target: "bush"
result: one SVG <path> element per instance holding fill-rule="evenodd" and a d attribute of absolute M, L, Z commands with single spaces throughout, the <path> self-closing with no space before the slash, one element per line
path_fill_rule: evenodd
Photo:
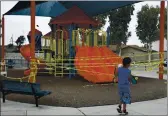
<path fill-rule="evenodd" d="M 6 47 L 11 48 L 15 46 L 12 44 L 8 44 L 8 46 Z"/>

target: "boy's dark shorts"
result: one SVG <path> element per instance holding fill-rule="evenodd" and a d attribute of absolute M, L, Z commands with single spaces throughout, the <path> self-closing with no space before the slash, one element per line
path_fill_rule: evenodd
<path fill-rule="evenodd" d="M 125 104 L 131 104 L 131 100 L 130 87 L 128 86 L 120 86 L 118 87 L 119 91 L 120 101 L 121 102 Z"/>

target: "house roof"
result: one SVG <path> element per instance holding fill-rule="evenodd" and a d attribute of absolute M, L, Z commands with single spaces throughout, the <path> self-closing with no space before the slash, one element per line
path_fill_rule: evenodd
<path fill-rule="evenodd" d="M 146 48 L 137 46 L 138 45 L 122 45 L 121 48 L 124 49 L 130 47 L 141 51 L 146 52 L 148 51 Z M 111 45 L 109 46 L 111 50 L 116 51 L 117 51 L 117 45 Z M 152 50 L 152 52 L 156 52 L 158 51 Z"/>
<path fill-rule="evenodd" d="M 129 47 L 140 50 L 141 51 L 147 52 L 149 50 L 143 47 L 140 47 L 136 45 L 125 45 L 127 46 L 122 46 L 122 49 L 128 48 Z M 154 50 L 152 50 L 152 52 L 157 52 Z"/>
<path fill-rule="evenodd" d="M 62 14 L 63 15 L 58 16 L 55 18 L 51 20 L 50 24 L 55 24 L 63 26 L 65 26 L 73 24 L 73 23 L 78 25 L 81 28 L 85 27 L 89 28 L 90 25 L 94 26 L 92 27 L 97 27 L 99 23 L 97 23 L 99 22 L 90 17 L 85 14 L 84 11 L 83 11 L 79 8 L 76 6 L 74 6 L 67 11 Z"/>

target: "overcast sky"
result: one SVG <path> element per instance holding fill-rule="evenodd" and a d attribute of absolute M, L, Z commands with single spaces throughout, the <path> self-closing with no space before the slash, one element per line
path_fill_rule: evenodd
<path fill-rule="evenodd" d="M 30 17 L 28 16 L 5 16 L 5 44 L 9 44 L 10 43 L 10 39 L 12 36 L 13 34 L 14 41 L 21 35 L 25 35 L 23 36 L 27 37 L 27 34 L 30 30 Z M 131 31 L 132 35 L 129 39 L 128 44 L 129 45 L 137 45 L 142 46 L 141 42 L 139 41 L 137 36 L 136 35 L 135 29 L 137 24 L 137 20 L 136 16 L 138 11 L 140 11 L 142 6 L 146 4 L 155 6 L 158 5 L 160 6 L 160 1 L 147 1 L 143 2 L 137 3 L 135 5 L 134 15 L 132 15 L 132 17 L 131 21 L 129 25 L 129 31 Z M 36 29 L 39 29 L 44 34 L 45 34 L 50 31 L 50 29 L 48 25 L 50 18 L 48 17 L 36 17 L 36 24 L 40 26 Z M 2 1 L 1 6 L 1 14 L 3 14 L 12 8 L 17 2 L 18 1 Z M 159 42 L 155 42 L 153 45 L 153 49 L 158 50 L 159 48 Z M 104 25 L 104 30 L 106 30 L 106 29 L 109 24 L 110 23 L 106 23 L 105 27 Z M 166 49 L 166 40 L 165 42 L 165 51 Z"/>

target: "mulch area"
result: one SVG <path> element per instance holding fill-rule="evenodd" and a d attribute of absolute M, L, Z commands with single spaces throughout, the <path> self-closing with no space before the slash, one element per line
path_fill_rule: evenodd
<path fill-rule="evenodd" d="M 71 80 L 66 77 L 60 78 L 62 77 L 46 76 L 38 76 L 37 79 L 37 83 L 40 83 L 43 90 L 47 90 L 52 91 L 52 94 L 48 96 L 44 97 L 39 100 L 39 104 L 42 105 L 56 106 L 77 107 L 86 107 L 90 106 L 107 105 L 117 104 L 119 99 L 118 94 L 117 84 L 107 83 L 109 84 L 93 84 L 88 82 L 84 80 L 79 76 L 77 76 L 71 79 Z M 160 80 L 156 79 L 146 78 L 139 77 L 138 84 L 134 85 L 131 85 L 132 102 L 144 101 L 149 100 L 155 99 L 162 98 L 167 96 L 167 84 L 165 84 L 166 80 Z M 35 102 L 33 96 L 20 95 L 16 94 L 11 94 L 7 96 L 8 101 L 9 100 L 27 103 L 34 103 Z M 8 72 L 8 76 L 15 77 L 19 77 L 23 76 L 23 70 L 9 70 Z"/>

